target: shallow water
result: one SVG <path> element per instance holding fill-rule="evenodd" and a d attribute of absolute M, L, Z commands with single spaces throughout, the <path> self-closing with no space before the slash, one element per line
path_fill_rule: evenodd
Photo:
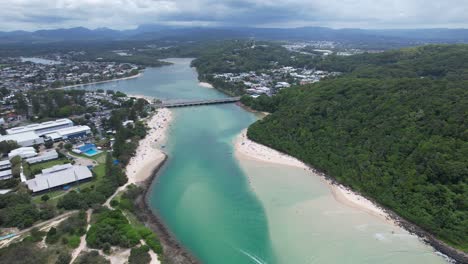
<path fill-rule="evenodd" d="M 444 263 L 443 259 L 435 254 L 432 249 L 404 231 L 366 213 L 337 202 L 325 183 L 301 169 L 245 159 L 235 159 L 232 141 L 238 133 L 256 120 L 255 116 L 234 104 L 182 108 L 173 110 L 174 118 L 164 150 L 170 157 L 152 186 L 149 200 L 151 205 L 159 214 L 181 243 L 204 263 L 234 263 L 289 263 L 293 264 L 316 263 Z M 176 59 L 174 65 L 146 70 L 143 76 L 139 78 L 87 86 L 92 89 L 112 89 L 130 93 L 157 97 L 163 100 L 221 98 L 225 96 L 213 89 L 198 86 L 196 71 L 190 68 L 188 59 Z"/>

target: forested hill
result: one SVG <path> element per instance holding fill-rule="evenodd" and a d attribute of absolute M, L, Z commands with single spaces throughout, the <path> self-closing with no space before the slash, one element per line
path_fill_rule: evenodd
<path fill-rule="evenodd" d="M 271 115 L 253 124 L 248 131 L 248 138 L 295 156 L 339 181 L 372 198 L 446 242 L 466 252 L 468 248 L 468 60 L 468 46 L 429 46 L 405 50 L 329 59 L 327 67 L 336 67 L 349 73 L 340 78 L 323 81 L 315 84 L 282 90 L 277 96 L 270 98 L 262 96 L 255 100 L 245 96 L 242 101 L 255 109 L 273 111 Z"/>

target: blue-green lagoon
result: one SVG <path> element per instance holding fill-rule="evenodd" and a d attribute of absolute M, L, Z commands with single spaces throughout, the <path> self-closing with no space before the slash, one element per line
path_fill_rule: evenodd
<path fill-rule="evenodd" d="M 413 236 L 398 228 L 367 213 L 340 203 L 334 197 L 326 184 L 303 169 L 236 157 L 234 152 L 233 141 L 237 135 L 255 121 L 258 117 L 233 104 L 181 108 L 172 110 L 174 116 L 164 151 L 169 155 L 168 160 L 153 183 L 149 195 L 149 203 L 184 247 L 203 263 L 211 264 L 274 263 L 300 264 L 317 263 L 445 263 L 444 259 Z M 141 77 L 132 79 L 86 86 L 91 89 L 113 89 L 128 93 L 155 97 L 165 100 L 222 98 L 226 96 L 216 90 L 199 86 L 196 71 L 190 67 L 190 59 L 173 59 L 174 65 L 146 69 Z"/>

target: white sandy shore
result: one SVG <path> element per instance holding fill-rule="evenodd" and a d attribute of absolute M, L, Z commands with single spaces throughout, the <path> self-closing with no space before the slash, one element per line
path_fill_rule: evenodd
<path fill-rule="evenodd" d="M 172 114 L 170 110 L 166 108 L 158 109 L 157 113 L 150 118 L 147 122 L 147 124 L 150 129 L 146 137 L 142 140 L 140 142 L 135 155 L 130 161 L 126 168 L 126 173 L 130 183 L 136 183 L 141 182 L 150 177 L 153 171 L 164 159 L 165 155 L 161 150 L 161 146 L 164 145 L 167 131 L 172 119 Z"/>
<path fill-rule="evenodd" d="M 128 185 L 135 183 L 143 182 L 151 176 L 155 168 L 162 163 L 166 155 L 160 150 L 165 141 L 167 131 L 172 119 L 172 113 L 168 108 L 157 109 L 157 113 L 147 119 L 146 123 L 149 128 L 149 130 L 145 138 L 140 141 L 134 157 L 132 157 L 129 163 L 126 167 L 126 174 L 128 178 L 128 182 L 124 185 L 118 188 L 116 192 L 106 201 L 105 206 L 110 207 L 110 201 L 120 192 L 126 189 Z"/>
<path fill-rule="evenodd" d="M 161 146 L 163 146 L 166 139 L 166 135 L 172 119 L 172 114 L 170 110 L 166 108 L 156 110 L 158 112 L 147 119 L 146 123 L 149 128 L 149 130 L 145 138 L 140 141 L 135 154 L 131 159 L 125 170 L 129 181 L 124 185 L 118 188 L 116 192 L 108 199 L 104 205 L 110 208 L 110 201 L 120 192 L 125 190 L 128 185 L 142 182 L 151 177 L 154 170 L 158 166 L 164 161 L 165 155 L 161 150 Z M 112 264 L 116 263 L 125 263 L 131 250 L 120 250 L 108 256 Z M 151 263 L 160 264 L 160 262 L 156 255 L 151 250 L 150 254 L 151 258 Z"/>
<path fill-rule="evenodd" d="M 384 210 L 366 198 L 356 193 L 341 185 L 333 183 L 322 175 L 299 160 L 293 157 L 257 143 L 247 138 L 246 131 L 245 129 L 235 140 L 235 153 L 237 157 L 245 158 L 289 166 L 293 166 L 306 169 L 313 175 L 321 178 L 329 187 L 335 199 L 339 202 L 348 206 L 364 211 L 377 217 L 391 224 L 397 225 Z"/>
<path fill-rule="evenodd" d="M 210 83 L 204 82 L 199 82 L 198 85 L 202 87 L 209 88 L 214 88 Z"/>

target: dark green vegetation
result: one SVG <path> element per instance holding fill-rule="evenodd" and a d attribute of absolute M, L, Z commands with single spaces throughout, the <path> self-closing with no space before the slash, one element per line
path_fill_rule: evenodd
<path fill-rule="evenodd" d="M 103 124 L 109 128 L 116 131 L 115 140 L 113 147 L 113 154 L 124 166 L 128 163 L 130 159 L 135 153 L 139 141 L 146 136 L 147 128 L 142 121 L 137 121 L 139 117 L 148 117 L 148 102 L 143 99 L 138 99 L 136 100 L 131 100 L 126 103 L 129 105 L 125 105 L 121 108 L 113 111 L 110 119 Z M 132 124 L 125 126 L 122 123 L 127 120 L 131 120 L 136 121 Z"/>
<path fill-rule="evenodd" d="M 98 110 L 94 107 L 87 107 L 84 99 L 86 90 L 42 90 L 38 91 L 32 90 L 27 94 L 19 93 L 15 94 L 15 99 L 17 102 L 15 105 L 16 112 L 24 114 L 31 114 L 38 117 L 39 119 L 46 118 L 57 118 L 68 117 L 71 115 L 78 115 L 90 112 L 94 112 Z M 28 110 L 29 106 L 26 102 L 26 96 L 29 98 L 32 106 L 30 113 Z"/>
<path fill-rule="evenodd" d="M 74 263 L 81 264 L 90 264 L 88 263 L 97 264 L 108 264 L 111 262 L 102 256 L 101 256 L 98 251 L 93 251 L 95 250 L 89 252 L 85 252 L 81 254 L 80 255 Z"/>
<path fill-rule="evenodd" d="M 103 208 L 101 212 L 97 213 L 95 223 L 90 228 L 86 236 L 86 240 L 89 247 L 93 248 L 102 249 L 105 251 L 109 251 L 111 246 L 118 246 L 126 248 L 130 248 L 133 247 L 139 243 L 140 237 L 137 231 L 130 224 L 127 219 L 120 210 L 108 210 Z"/>
<path fill-rule="evenodd" d="M 45 119 L 52 119 L 68 117 L 75 115 L 83 115 L 87 113 L 89 114 L 101 110 L 94 106 L 87 106 L 85 99 L 86 90 L 68 89 L 70 90 L 30 90 L 27 94 L 17 93 L 14 98 L 16 102 L 14 106 L 17 113 L 24 114 L 28 116 L 34 116 L 35 118 L 40 120 Z M 102 100 L 98 102 L 108 108 L 114 108 L 116 106 L 108 103 L 107 105 L 105 100 Z M 112 98 L 118 100 L 122 95 L 118 93 L 114 94 L 112 90 Z M 28 104 L 26 98 L 29 98 L 32 108 Z"/>
<path fill-rule="evenodd" d="M 365 54 L 344 58 L 332 57 L 322 62 L 323 68 L 347 72 L 343 77 L 310 85 L 283 90 L 274 98 L 262 97 L 255 100 L 244 97 L 242 101 L 255 109 L 274 113 L 252 125 L 248 131 L 249 138 L 294 156 L 331 176 L 338 181 L 370 197 L 457 248 L 468 251 L 468 124 L 466 118 L 468 114 L 468 46 L 464 45 L 447 46 L 428 46 L 375 54 Z"/>
<path fill-rule="evenodd" d="M 45 220 L 50 219 L 55 216 L 56 212 L 55 208 L 47 204 L 43 204 L 37 205 L 33 203 L 29 194 L 25 193 L 9 193 L 4 195 L 0 195 L 0 227 L 13 227 L 24 228 L 32 226 L 36 221 L 41 220 Z"/>
<path fill-rule="evenodd" d="M 80 237 L 86 233 L 86 226 L 87 224 L 85 211 L 80 211 L 78 214 L 71 216 L 59 224 L 56 228 L 52 227 L 47 234 L 45 242 L 48 244 L 53 244 L 60 243 L 71 248 L 75 248 L 79 246 L 80 241 Z"/>
<path fill-rule="evenodd" d="M 128 260 L 129 264 L 145 264 L 150 263 L 151 259 L 151 257 L 148 252 L 149 252 L 149 247 L 147 246 L 142 246 L 134 248 L 131 249 L 131 253 Z"/>
<path fill-rule="evenodd" d="M 28 264 L 33 263 L 40 264 L 44 264 L 48 263 L 50 253 L 46 250 L 39 248 L 35 243 L 28 241 L 22 241 L 24 242 L 15 243 L 5 248 L 0 249 L 0 264 L 9 264 L 13 263 L 22 264 Z M 17 256 L 21 256 L 20 258 Z"/>
<path fill-rule="evenodd" d="M 122 194 L 118 200 L 113 200 L 115 206 L 125 213 L 127 215 L 132 215 L 132 219 L 136 217 L 140 220 L 144 221 L 139 213 L 141 213 L 137 209 L 135 204 L 137 200 L 143 198 L 139 196 L 141 196 L 144 192 L 142 188 L 132 184 L 127 187 L 126 191 Z M 163 249 L 158 237 L 157 238 L 156 234 L 146 227 L 141 226 L 136 229 L 143 240 L 144 239 L 146 245 L 150 247 L 159 256 L 163 256 Z"/>

